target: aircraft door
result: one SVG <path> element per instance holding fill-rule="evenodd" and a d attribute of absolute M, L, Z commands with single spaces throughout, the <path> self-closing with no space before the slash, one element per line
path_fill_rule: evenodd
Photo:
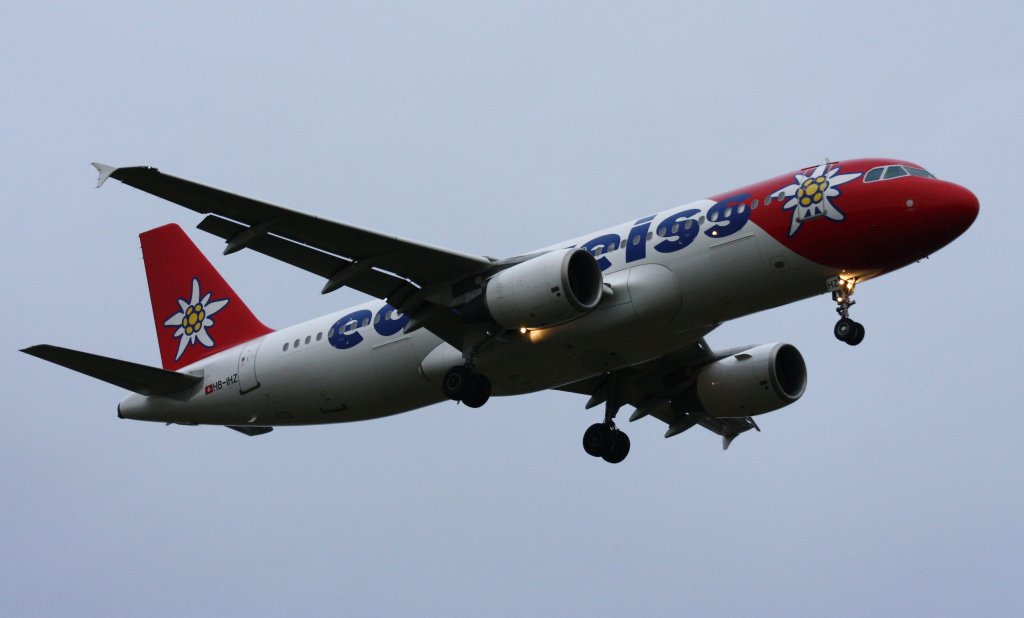
<path fill-rule="evenodd" d="M 239 358 L 238 367 L 238 373 L 240 389 L 240 394 L 245 394 L 258 388 L 260 384 L 257 378 L 256 369 L 256 358 L 259 347 L 263 340 L 262 338 L 245 343 L 242 347 Z"/>

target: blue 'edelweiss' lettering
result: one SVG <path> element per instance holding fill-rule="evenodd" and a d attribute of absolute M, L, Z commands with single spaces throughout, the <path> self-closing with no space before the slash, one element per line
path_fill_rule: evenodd
<path fill-rule="evenodd" d="M 646 259 L 650 232 L 655 214 L 637 220 L 630 229 L 624 243 L 617 233 L 605 233 L 579 246 L 595 255 L 600 269 L 605 272 L 614 263 L 606 254 L 619 248 L 625 247 L 625 264 Z M 672 253 L 685 248 L 694 242 L 700 231 L 700 209 L 689 208 L 666 216 L 655 227 L 656 236 L 662 239 L 652 248 L 659 253 Z M 705 235 L 718 239 L 734 234 L 744 227 L 750 218 L 751 208 L 745 203 L 752 195 L 745 193 L 731 196 L 718 202 L 707 209 Z"/>
<path fill-rule="evenodd" d="M 740 230 L 750 220 L 750 209 L 745 203 L 751 194 L 740 194 L 723 200 L 708 208 L 708 221 L 716 224 L 710 229 L 704 232 L 707 236 L 718 238 L 728 236 Z"/>
<path fill-rule="evenodd" d="M 389 304 L 385 304 L 377 311 L 376 316 L 368 309 L 360 309 L 347 314 L 336 321 L 328 332 L 328 341 L 334 347 L 340 349 L 349 349 L 361 343 L 364 338 L 358 329 L 371 321 L 376 332 L 382 336 L 394 335 L 403 329 L 410 319 L 405 315 L 398 315 L 396 308 Z"/>

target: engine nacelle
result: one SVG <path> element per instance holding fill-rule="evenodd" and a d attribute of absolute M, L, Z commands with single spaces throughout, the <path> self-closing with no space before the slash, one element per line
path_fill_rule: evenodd
<path fill-rule="evenodd" d="M 487 310 L 494 321 L 505 328 L 531 327 L 538 328 L 568 321 L 593 309 L 602 300 L 603 276 L 595 258 L 586 250 L 577 248 L 550 252 L 503 270 L 488 280 L 484 294 Z"/>
<path fill-rule="evenodd" d="M 793 403 L 803 395 L 807 382 L 806 365 L 799 351 L 791 344 L 776 343 L 757 346 L 717 361 L 702 369 L 697 377 L 696 392 L 702 407 L 710 416 L 729 417 L 752 416 L 772 411 Z"/>

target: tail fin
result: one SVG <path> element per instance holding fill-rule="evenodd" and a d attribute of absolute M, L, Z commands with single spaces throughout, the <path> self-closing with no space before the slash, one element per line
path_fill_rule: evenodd
<path fill-rule="evenodd" d="M 176 370 L 218 352 L 271 332 L 269 328 L 260 322 L 178 225 L 169 224 L 140 234 L 142 249 L 162 363 L 165 369 Z"/>

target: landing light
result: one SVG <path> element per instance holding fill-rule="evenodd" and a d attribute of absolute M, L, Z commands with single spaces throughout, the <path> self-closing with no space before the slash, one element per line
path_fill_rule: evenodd
<path fill-rule="evenodd" d="M 522 334 L 526 334 L 528 331 L 529 330 L 525 327 L 521 327 L 518 331 Z"/>

